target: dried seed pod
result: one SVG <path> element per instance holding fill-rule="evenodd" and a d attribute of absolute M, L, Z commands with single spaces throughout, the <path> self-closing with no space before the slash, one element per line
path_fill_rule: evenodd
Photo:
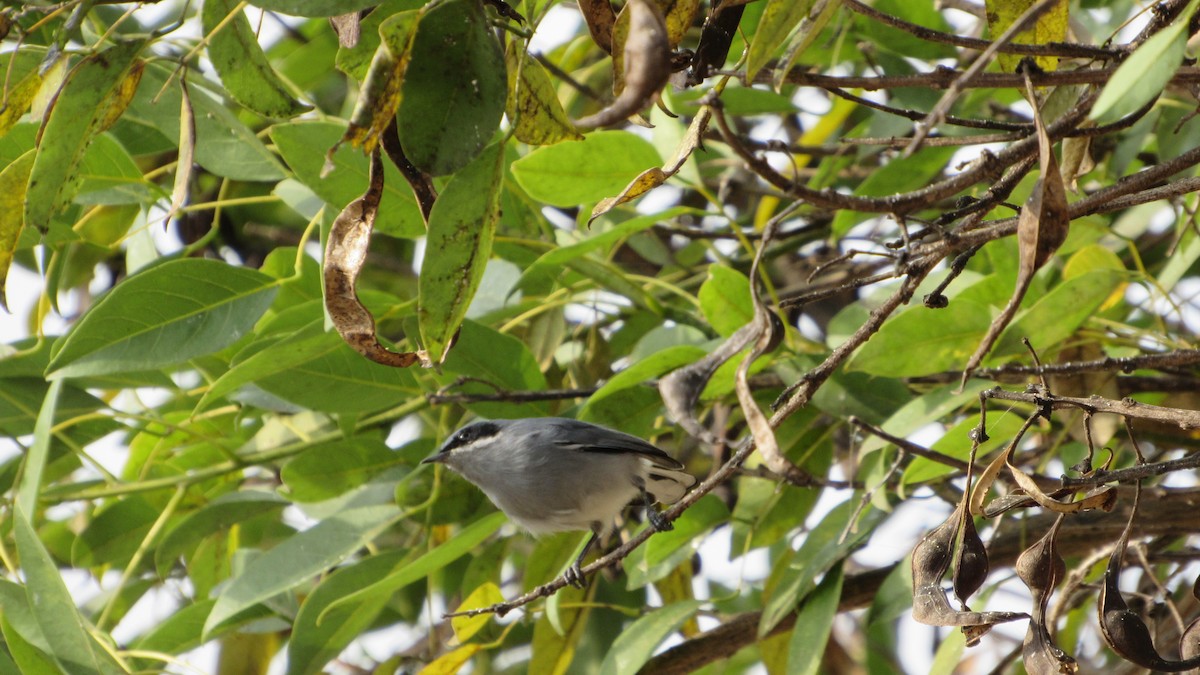
<path fill-rule="evenodd" d="M 944 523 L 928 533 L 914 549 L 912 556 L 913 590 L 913 606 L 912 615 L 914 620 L 929 625 L 962 627 L 967 638 L 968 644 L 973 644 L 995 624 L 1026 618 L 1029 614 L 1013 612 L 985 612 L 957 611 L 952 608 L 940 583 L 953 559 L 953 544 L 962 522 L 965 499 Z"/>
<path fill-rule="evenodd" d="M 1028 629 L 1022 647 L 1023 662 L 1028 673 L 1032 675 L 1056 675 L 1078 672 L 1078 663 L 1053 642 L 1046 624 L 1046 609 L 1051 592 L 1066 574 L 1065 562 L 1057 552 L 1056 541 L 1059 529 L 1064 517 L 1061 513 L 1047 534 L 1020 555 L 1015 566 L 1018 576 L 1030 590 L 1033 600 L 1033 609 Z"/>
<path fill-rule="evenodd" d="M 979 535 L 972 517 L 964 513 L 962 517 L 962 535 L 955 559 L 955 568 L 953 576 L 953 590 L 965 608 L 968 599 L 982 586 L 990 572 L 990 566 L 985 545 Z"/>
<path fill-rule="evenodd" d="M 1179 661 L 1171 661 L 1163 658 L 1156 650 L 1150 631 L 1142 619 L 1127 606 L 1120 592 L 1118 582 L 1125 552 L 1140 499 L 1141 490 L 1139 482 L 1135 496 L 1135 502 L 1126 526 L 1114 548 L 1105 571 L 1097 605 L 1101 630 L 1104 639 L 1115 652 L 1127 660 L 1142 667 L 1167 672 L 1179 672 L 1200 666 L 1200 657 L 1195 656 Z"/>

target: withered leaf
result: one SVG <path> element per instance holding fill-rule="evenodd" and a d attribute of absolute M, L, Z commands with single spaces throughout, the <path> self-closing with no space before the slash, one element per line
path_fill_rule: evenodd
<path fill-rule="evenodd" d="M 339 45 L 344 48 L 352 48 L 356 46 L 360 37 L 360 19 L 358 11 L 350 13 L 329 17 L 329 21 L 334 32 L 337 36 Z"/>
<path fill-rule="evenodd" d="M 617 84 L 622 85 L 616 99 L 607 107 L 593 115 L 587 116 L 574 122 L 577 129 L 588 130 L 620 123 L 649 105 L 667 82 L 671 73 L 671 56 L 664 16 L 658 6 L 651 0 L 631 0 L 622 11 L 623 16 L 628 15 L 628 31 L 623 41 L 615 40 L 614 47 L 622 46 L 619 60 L 614 53 L 614 69 L 618 73 Z"/>
<path fill-rule="evenodd" d="M 193 170 L 196 136 L 196 130 L 194 112 L 185 76 L 181 76 L 179 80 L 181 95 L 179 152 L 177 159 L 170 206 L 163 221 L 164 230 L 168 225 L 171 218 L 175 217 L 186 204 L 189 193 L 189 186 Z"/>
<path fill-rule="evenodd" d="M 612 53 L 613 27 L 616 19 L 616 15 L 609 0 L 577 0 L 581 12 L 594 42 L 607 53 Z"/>
<path fill-rule="evenodd" d="M 713 7 L 705 21 L 692 63 L 687 75 L 687 85 L 696 86 L 707 77 L 711 69 L 722 67 L 726 62 L 733 38 L 736 33 L 744 11 L 744 3 L 722 3 Z"/>
<path fill-rule="evenodd" d="M 413 43 L 422 12 L 418 10 L 398 12 L 381 23 L 379 29 L 381 40 L 370 63 L 346 131 L 339 143 L 349 143 L 369 154 L 377 147 L 384 132 L 394 120 L 402 100 L 402 84 L 411 59 Z M 331 157 L 337 148 L 336 144 L 327 154 Z"/>
<path fill-rule="evenodd" d="M 1021 489 L 1040 506 L 1058 513 L 1073 513 L 1097 509 L 1109 511 L 1115 506 L 1116 496 L 1115 488 L 1111 486 L 1103 486 L 1091 492 L 1078 501 L 1064 501 L 1052 497 L 1040 489 L 1032 477 L 1011 462 L 1011 451 L 1005 454 L 1008 469 Z"/>
<path fill-rule="evenodd" d="M 687 132 L 672 156 L 662 168 L 654 167 L 643 172 L 633 179 L 620 194 L 601 200 L 593 209 L 588 221 L 589 226 L 597 218 L 619 205 L 630 201 L 656 187 L 660 186 L 677 173 L 696 149 L 702 146 L 702 137 L 712 117 L 711 109 L 707 106 L 702 106 L 698 114 L 693 118 Z"/>
<path fill-rule="evenodd" d="M 1017 233 L 1019 253 L 1019 265 L 1016 283 L 1013 294 L 1001 313 L 994 319 L 981 343 L 963 370 L 959 391 L 964 387 L 967 380 L 984 359 L 1002 332 L 1010 323 L 1031 283 L 1034 275 L 1055 253 L 1067 236 L 1070 218 L 1065 185 L 1028 76 L 1026 80 L 1027 93 L 1034 109 L 1034 118 L 1039 150 L 1039 177 L 1019 216 Z"/>
<path fill-rule="evenodd" d="M 323 265 L 326 309 L 334 326 L 345 342 L 365 357 L 380 364 L 398 367 L 408 367 L 418 363 L 425 367 L 431 365 L 424 351 L 410 352 L 393 352 L 378 342 L 374 318 L 358 298 L 355 287 L 357 278 L 365 262 L 375 219 L 382 194 L 384 177 L 382 161 L 377 151 L 372 153 L 368 188 L 364 195 L 348 204 L 334 221 L 328 238 Z"/>

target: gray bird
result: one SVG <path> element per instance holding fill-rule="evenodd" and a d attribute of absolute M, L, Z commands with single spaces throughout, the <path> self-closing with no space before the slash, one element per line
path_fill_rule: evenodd
<path fill-rule="evenodd" d="M 563 418 L 529 418 L 525 419 L 477 421 L 457 430 L 436 453 L 421 462 L 445 464 L 481 489 L 511 520 L 535 535 L 564 531 L 591 530 L 592 536 L 565 575 L 567 583 L 582 586 L 582 561 L 591 548 L 614 529 L 614 520 L 628 504 L 637 498 L 646 510 L 647 519 L 658 532 L 673 528 L 656 510 L 653 503 L 674 504 L 698 481 L 678 461 L 641 438 L 589 423 Z"/>

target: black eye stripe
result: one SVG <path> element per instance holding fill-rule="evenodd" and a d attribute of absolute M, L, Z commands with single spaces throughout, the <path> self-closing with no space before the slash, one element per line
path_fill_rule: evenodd
<path fill-rule="evenodd" d="M 470 444 L 479 439 L 494 436 L 499 432 L 499 426 L 491 422 L 477 422 L 459 430 L 445 445 L 444 449 L 448 450 Z"/>

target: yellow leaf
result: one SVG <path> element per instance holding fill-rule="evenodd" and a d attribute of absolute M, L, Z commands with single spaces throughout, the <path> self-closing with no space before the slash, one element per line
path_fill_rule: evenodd
<path fill-rule="evenodd" d="M 1036 21 L 1033 28 L 1020 33 L 1013 39 L 1012 44 L 1042 45 L 1054 42 L 1062 42 L 1066 40 L 1068 23 L 1068 1 L 1061 0 Z M 1035 4 L 1036 0 L 986 0 L 986 15 L 990 32 L 993 38 L 1001 35 L 1030 7 Z M 1023 57 L 1017 54 L 1000 53 L 997 58 L 1002 69 L 1013 73 Z M 1044 71 L 1054 71 L 1057 66 L 1057 58 L 1047 56 L 1040 56 L 1035 58 L 1038 66 Z"/>
<path fill-rule="evenodd" d="M 491 582 L 486 582 L 471 592 L 458 608 L 458 612 L 485 607 L 502 602 L 504 599 L 497 585 Z M 486 613 L 474 616 L 456 616 L 451 619 L 451 624 L 456 638 L 460 644 L 468 641 L 492 619 L 492 614 Z"/>
<path fill-rule="evenodd" d="M 553 83 L 542 66 L 533 56 L 523 51 L 517 42 L 509 43 L 505 56 L 508 81 L 508 100 L 506 106 L 506 114 L 513 125 L 514 134 L 518 140 L 531 145 L 549 145 L 565 140 L 580 140 L 584 137 L 574 128 L 558 100 Z"/>

